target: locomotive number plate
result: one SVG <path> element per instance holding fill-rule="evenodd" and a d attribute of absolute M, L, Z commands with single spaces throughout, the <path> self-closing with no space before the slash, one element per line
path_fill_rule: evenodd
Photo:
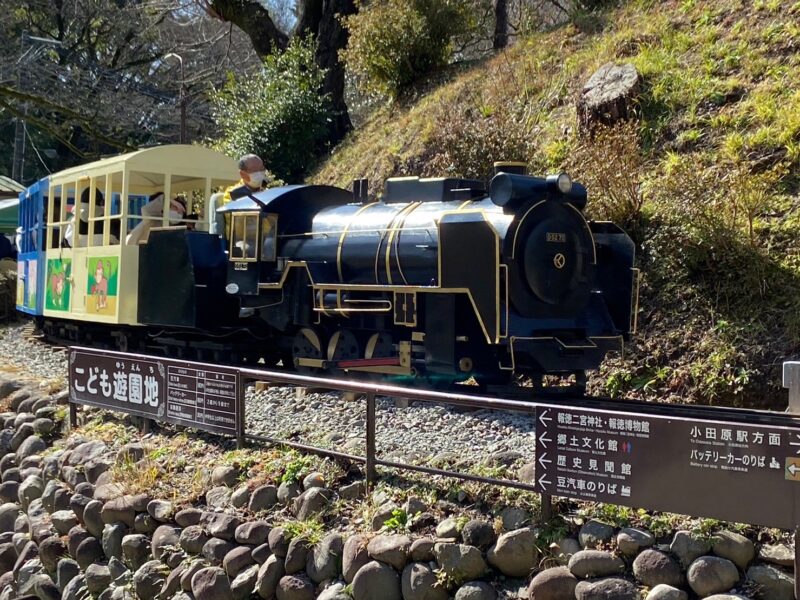
<path fill-rule="evenodd" d="M 566 242 L 566 237 L 565 233 L 557 232 L 546 232 L 546 242 L 557 242 L 562 243 Z"/>
<path fill-rule="evenodd" d="M 248 263 L 246 262 L 235 262 L 234 265 L 234 270 L 239 271 L 247 271 L 248 269 Z"/>

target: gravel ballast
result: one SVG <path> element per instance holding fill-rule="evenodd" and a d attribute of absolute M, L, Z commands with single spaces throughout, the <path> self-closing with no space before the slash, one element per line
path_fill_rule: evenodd
<path fill-rule="evenodd" d="M 500 460 L 522 462 L 533 459 L 535 446 L 533 415 L 486 410 L 463 413 L 446 406 L 416 403 L 406 408 L 397 407 L 393 399 L 379 398 L 376 403 L 376 430 L 378 450 L 382 458 L 438 466 L 457 465 L 461 467 L 483 463 L 494 455 L 517 453 L 513 456 L 499 456 Z M 246 433 L 305 442 L 355 454 L 363 454 L 366 434 L 366 406 L 363 400 L 349 401 L 340 393 L 310 393 L 300 397 L 294 388 L 274 387 L 257 392 L 250 386 L 246 395 Z M 67 351 L 31 339 L 26 333 L 26 322 L 19 322 L 0 328 L 0 348 L 5 348 L 6 364 L 32 377 L 51 380 L 64 380 L 67 373 Z"/>

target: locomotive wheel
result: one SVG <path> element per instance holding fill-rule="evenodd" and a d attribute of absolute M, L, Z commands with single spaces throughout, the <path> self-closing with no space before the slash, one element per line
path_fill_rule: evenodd
<path fill-rule="evenodd" d="M 327 347 L 327 360 L 332 361 L 358 359 L 360 350 L 358 341 L 355 335 L 349 330 L 338 330 L 332 336 Z M 340 370 L 334 366 L 331 370 L 334 371 Z"/>
<path fill-rule="evenodd" d="M 130 347 L 129 340 L 130 342 L 128 335 L 125 333 L 119 333 L 116 337 L 116 349 L 121 352 L 128 352 Z"/>
<path fill-rule="evenodd" d="M 317 332 L 311 328 L 306 327 L 299 330 L 294 338 L 292 348 L 292 356 L 295 367 L 298 372 L 306 374 L 315 372 L 318 368 L 307 366 L 302 366 L 298 364 L 300 359 L 306 359 L 321 360 L 323 357 L 323 348 L 321 339 Z"/>
<path fill-rule="evenodd" d="M 392 336 L 385 332 L 379 332 L 371 335 L 368 340 L 365 349 L 365 359 L 382 358 L 386 358 L 392 356 L 393 350 Z"/>

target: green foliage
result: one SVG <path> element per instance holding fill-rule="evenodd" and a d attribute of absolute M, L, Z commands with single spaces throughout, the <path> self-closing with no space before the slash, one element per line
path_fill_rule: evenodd
<path fill-rule="evenodd" d="M 467 515 L 461 515 L 456 518 L 455 525 L 457 532 L 462 532 L 467 523 L 471 520 Z"/>
<path fill-rule="evenodd" d="M 148 457 L 151 460 L 158 460 L 167 457 L 171 454 L 173 449 L 166 446 L 162 446 L 149 452 Z"/>
<path fill-rule="evenodd" d="M 281 526 L 286 532 L 287 536 L 290 540 L 296 538 L 305 540 L 310 547 L 317 544 L 324 538 L 325 530 L 324 525 L 317 517 L 305 520 L 293 520 L 282 523 Z"/>
<path fill-rule="evenodd" d="M 466 27 L 469 16 L 465 3 L 455 0 L 383 0 L 364 7 L 357 13 L 344 19 L 344 23 L 350 34 L 348 47 L 340 54 L 349 71 L 355 75 L 359 84 L 365 91 L 394 96 L 422 77 L 446 65 L 452 53 L 451 37 Z"/>
<path fill-rule="evenodd" d="M 236 157 L 249 153 L 255 153 L 262 157 L 267 168 L 280 179 L 292 182 L 300 181 L 323 148 L 328 129 L 328 123 L 332 114 L 327 96 L 320 94 L 324 73 L 314 62 L 314 43 L 295 38 L 284 52 L 274 54 L 266 58 L 261 69 L 248 77 L 239 79 L 231 75 L 223 89 L 212 96 L 214 117 L 223 135 L 216 144 L 220 150 Z"/>
<path fill-rule="evenodd" d="M 625 368 L 614 368 L 608 373 L 605 384 L 607 391 L 612 398 L 616 398 L 621 396 L 626 391 L 630 388 L 630 383 L 633 376 L 631 372 Z"/>
<path fill-rule="evenodd" d="M 606 377 L 606 389 L 610 396 L 615 398 L 623 396 L 626 392 L 635 391 L 640 393 L 652 393 L 657 391 L 662 384 L 669 380 L 672 372 L 671 368 L 667 366 L 661 366 L 657 367 L 645 367 L 640 374 L 635 374 L 627 368 L 615 367 L 610 369 Z"/>
<path fill-rule="evenodd" d="M 299 456 L 287 464 L 287 465 L 281 478 L 281 482 L 288 483 L 298 482 L 304 471 L 306 471 L 311 463 L 311 457 L 305 456 Z"/>
<path fill-rule="evenodd" d="M 701 519 L 692 533 L 692 534 L 702 538 L 708 538 L 719 530 L 723 528 L 723 523 L 715 519 L 708 518 L 704 519 Z"/>
<path fill-rule="evenodd" d="M 57 424 L 62 422 L 66 420 L 68 416 L 68 411 L 67 407 L 61 406 L 57 406 L 54 412 L 53 419 Z"/>
<path fill-rule="evenodd" d="M 627 507 L 610 504 L 596 504 L 589 512 L 591 517 L 615 526 L 617 528 L 630 526 L 634 517 L 634 510 Z"/>
<path fill-rule="evenodd" d="M 490 177 L 494 161 L 505 160 L 528 162 L 533 152 L 533 146 L 526 126 L 521 116 L 505 110 L 484 116 L 480 110 L 469 110 L 462 113 L 452 114 L 447 117 L 447 124 L 436 131 L 427 144 L 433 154 L 426 168 L 430 174 L 469 177 L 483 179 Z"/>
<path fill-rule="evenodd" d="M 703 164 L 703 158 L 693 154 L 673 154 L 666 155 L 662 165 L 661 175 L 650 185 L 658 214 L 664 221 L 681 224 L 686 235 L 688 267 L 702 269 L 712 267 L 723 254 L 736 255 L 738 247 L 745 239 L 753 248 L 759 245 L 756 228 L 758 218 L 774 207 L 779 197 L 779 183 L 786 173 L 786 167 L 782 163 L 756 173 L 749 164 L 737 159 L 722 159 L 714 164 Z"/>
<path fill-rule="evenodd" d="M 639 525 L 652 533 L 657 538 L 671 534 L 676 527 L 680 519 L 678 516 L 670 513 L 661 513 L 651 514 L 640 508 L 637 512 L 637 520 Z"/>
<path fill-rule="evenodd" d="M 643 159 L 639 141 L 638 125 L 635 121 L 621 122 L 613 127 L 598 127 L 589 135 L 580 137 L 565 161 L 565 170 L 587 187 L 591 200 L 588 204 L 588 210 L 593 217 L 611 221 L 623 227 L 634 227 L 638 224 L 644 204 L 644 198 L 640 190 L 643 173 Z"/>
<path fill-rule="evenodd" d="M 564 538 L 568 536 L 570 529 L 569 524 L 560 515 L 556 515 L 552 520 L 544 524 L 537 531 L 537 546 L 543 548 L 548 548 L 553 543 L 557 543 Z"/>
<path fill-rule="evenodd" d="M 385 521 L 382 528 L 389 531 L 398 532 L 406 531 L 408 526 L 408 514 L 403 510 L 399 508 L 393 510 L 390 518 Z"/>
<path fill-rule="evenodd" d="M 222 459 L 225 464 L 232 466 L 245 472 L 257 464 L 258 460 L 257 456 L 248 449 L 236 449 L 225 453 Z"/>
<path fill-rule="evenodd" d="M 433 586 L 445 590 L 449 590 L 458 587 L 462 582 L 462 578 L 455 574 L 449 573 L 441 568 L 433 570 L 436 581 Z"/>
<path fill-rule="evenodd" d="M 736 344 L 738 332 L 724 320 L 717 323 L 708 336 L 700 343 L 699 352 L 700 358 L 693 363 L 689 371 L 695 385 L 705 398 L 714 401 L 723 394 L 735 396 L 741 393 L 749 382 L 752 374 L 751 370 L 744 366 L 744 358 Z M 749 335 L 744 330 L 741 335 Z"/>

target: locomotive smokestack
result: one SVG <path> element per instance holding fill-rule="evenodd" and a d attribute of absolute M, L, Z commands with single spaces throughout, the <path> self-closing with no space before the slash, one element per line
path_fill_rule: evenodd
<path fill-rule="evenodd" d="M 496 206 L 512 208 L 522 202 L 532 199 L 555 199 L 569 202 L 581 211 L 585 208 L 587 195 L 585 187 L 578 183 L 573 182 L 569 176 L 565 173 L 550 175 L 545 178 L 517 175 L 502 172 L 494 176 L 490 184 L 490 197 Z"/>
<path fill-rule="evenodd" d="M 493 163 L 494 171 L 494 175 L 501 173 L 506 173 L 518 175 L 527 175 L 527 165 L 525 162 L 505 161 L 497 161 Z"/>

